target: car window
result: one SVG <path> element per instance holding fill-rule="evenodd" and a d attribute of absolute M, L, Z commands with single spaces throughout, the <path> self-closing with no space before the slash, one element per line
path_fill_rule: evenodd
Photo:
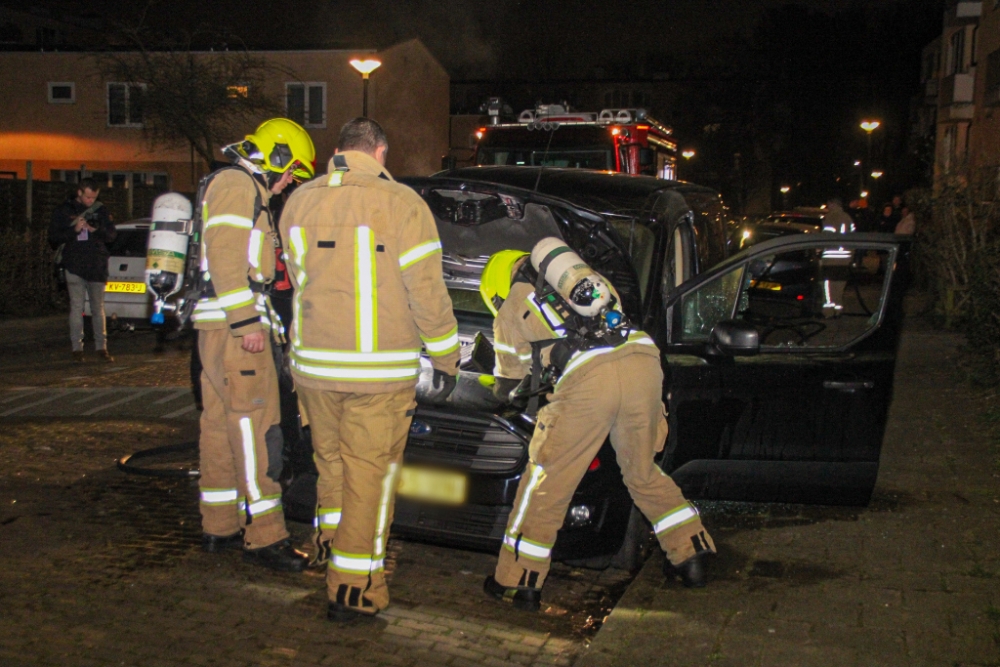
<path fill-rule="evenodd" d="M 630 258 L 639 280 L 640 295 L 644 303 L 647 290 L 647 286 L 652 266 L 655 242 L 655 234 L 649 228 L 629 220 L 612 219 L 608 221 L 622 240 L 625 246 L 630 252 Z"/>
<path fill-rule="evenodd" d="M 888 285 L 888 277 L 894 258 L 888 250 L 847 249 L 831 246 L 823 248 L 789 251 L 750 260 L 742 287 L 736 317 L 750 323 L 759 331 L 761 347 L 843 347 L 865 336 L 878 325 Z"/>
<path fill-rule="evenodd" d="M 126 230 L 118 229 L 115 241 L 108 245 L 108 249 L 111 256 L 118 257 L 145 257 L 147 252 L 148 230 L 143 229 L 133 230 Z"/>
<path fill-rule="evenodd" d="M 680 338 L 681 342 L 698 342 L 708 340 L 710 333 L 718 322 L 731 318 L 740 292 L 741 282 L 745 265 L 741 264 L 695 290 L 684 295 L 682 299 L 682 330 Z"/>

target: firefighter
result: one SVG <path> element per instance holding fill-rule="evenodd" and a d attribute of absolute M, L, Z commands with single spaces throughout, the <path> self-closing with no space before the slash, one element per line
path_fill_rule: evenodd
<path fill-rule="evenodd" d="M 536 428 L 529 447 L 529 462 L 521 479 L 494 574 L 485 580 L 484 592 L 523 610 L 536 610 L 540 608 L 541 590 L 550 567 L 552 548 L 575 490 L 609 433 L 625 482 L 636 505 L 649 520 L 668 559 L 664 569 L 669 576 L 679 576 L 687 587 L 700 587 L 706 584 L 704 556 L 715 548 L 693 505 L 686 501 L 676 484 L 654 462 L 654 455 L 663 449 L 667 432 L 662 395 L 663 378 L 657 347 L 648 335 L 629 326 L 617 306 L 610 305 L 599 315 L 584 317 L 573 314 L 557 291 L 543 286 L 548 262 L 557 256 L 576 272 L 590 273 L 594 284 L 585 290 L 588 300 L 602 291 L 612 305 L 618 300 L 612 288 L 560 241 L 536 269 L 525 251 L 509 250 L 492 255 L 482 274 L 481 292 L 488 308 L 494 313 L 495 392 L 504 399 L 525 378 L 545 367 L 545 373 L 535 386 L 551 382 L 549 401 L 537 414 Z"/>
<path fill-rule="evenodd" d="M 198 332 L 198 350 L 203 367 L 201 378 L 203 407 L 200 443 L 200 476 L 203 547 L 208 553 L 242 548 L 244 561 L 281 571 L 303 571 L 308 557 L 292 548 L 282 512 L 280 477 L 282 465 L 282 443 L 277 376 L 272 347 L 283 339 L 283 327 L 270 305 L 266 290 L 274 277 L 276 232 L 267 205 L 271 196 L 284 190 L 293 180 L 313 177 L 315 149 L 307 132 L 291 120 L 278 118 L 266 121 L 243 141 L 223 149 L 235 165 L 214 173 L 204 188 L 202 207 L 203 233 L 202 270 L 207 286 L 191 317 Z"/>
<path fill-rule="evenodd" d="M 318 472 L 317 563 L 327 565 L 328 619 L 341 622 L 378 613 L 390 603 L 383 564 L 403 449 L 415 406 L 415 387 L 424 362 L 431 380 L 426 399 L 445 400 L 455 386 L 460 356 L 456 320 L 443 278 L 441 245 L 433 216 L 424 201 L 411 189 L 395 182 L 384 166 L 389 143 L 381 127 L 371 119 L 357 118 L 341 129 L 337 151 L 329 163 L 329 173 L 297 189 L 283 209 L 280 227 L 295 292 L 291 327 L 290 365 L 302 407 L 310 425 Z M 424 346 L 429 363 L 420 358 Z"/>

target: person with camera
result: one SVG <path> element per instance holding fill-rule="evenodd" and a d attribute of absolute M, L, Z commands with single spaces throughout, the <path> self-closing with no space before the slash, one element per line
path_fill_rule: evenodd
<path fill-rule="evenodd" d="M 49 241 L 57 250 L 57 264 L 64 268 L 70 301 L 69 324 L 73 358 L 79 362 L 84 361 L 83 342 L 83 316 L 85 295 L 89 296 L 91 310 L 95 349 L 100 359 L 106 362 L 115 361 L 107 350 L 106 321 L 104 307 L 105 286 L 108 279 L 108 244 L 115 240 L 117 233 L 111 217 L 98 199 L 101 190 L 94 179 L 84 178 L 79 182 L 75 196 L 71 195 L 53 212 L 49 232 Z"/>

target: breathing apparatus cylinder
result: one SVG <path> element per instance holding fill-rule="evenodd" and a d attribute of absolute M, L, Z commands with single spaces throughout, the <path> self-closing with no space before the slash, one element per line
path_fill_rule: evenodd
<path fill-rule="evenodd" d="M 192 205 L 186 197 L 178 193 L 171 192 L 158 196 L 154 202 L 152 212 L 152 222 L 149 235 L 145 276 L 147 285 L 154 298 L 153 305 L 154 311 L 150 321 L 154 324 L 164 324 L 163 310 L 173 309 L 165 300 L 183 288 L 187 256 L 192 230 Z"/>
<path fill-rule="evenodd" d="M 575 312 L 585 317 L 597 316 L 611 302 L 612 293 L 608 284 L 597 274 L 571 249 L 560 238 L 548 237 L 538 242 L 531 253 L 530 259 L 533 267 L 540 273 L 544 272 L 544 278 Z"/>

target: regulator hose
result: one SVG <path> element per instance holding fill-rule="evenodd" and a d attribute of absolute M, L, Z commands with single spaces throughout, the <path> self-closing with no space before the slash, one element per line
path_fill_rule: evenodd
<path fill-rule="evenodd" d="M 138 451 L 127 455 L 117 460 L 118 469 L 128 474 L 150 477 L 165 478 L 200 478 L 200 471 L 196 469 L 169 469 L 155 468 L 141 465 L 142 461 L 152 459 L 165 455 L 196 451 L 198 447 L 198 441 L 193 441 L 178 444 L 158 447 Z"/>

